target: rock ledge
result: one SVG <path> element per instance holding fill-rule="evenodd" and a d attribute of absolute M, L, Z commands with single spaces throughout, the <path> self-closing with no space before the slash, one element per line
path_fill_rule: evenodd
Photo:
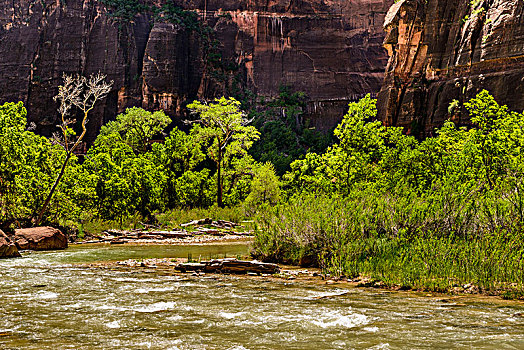
<path fill-rule="evenodd" d="M 238 260 L 234 258 L 228 258 L 224 259 L 217 259 L 196 263 L 183 263 L 179 264 L 174 268 L 182 272 L 190 272 L 188 271 L 211 273 L 221 273 L 244 274 L 252 273 L 261 274 L 274 274 L 279 272 L 279 266 L 275 264 L 265 263 L 257 261 L 250 261 Z"/>

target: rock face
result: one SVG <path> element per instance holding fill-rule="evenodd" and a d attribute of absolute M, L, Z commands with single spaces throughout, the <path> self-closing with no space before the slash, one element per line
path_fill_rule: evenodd
<path fill-rule="evenodd" d="M 519 111 L 524 110 L 524 2 L 519 0 L 401 0 L 392 6 L 385 21 L 386 36 L 385 45 L 390 57 L 386 72 L 385 83 L 379 95 L 379 117 L 388 125 L 404 126 L 411 134 L 429 135 L 448 118 L 448 107 L 453 99 L 463 102 L 473 97 L 483 89 L 489 90 L 499 102 Z M 458 123 L 466 126 L 469 122 L 464 110 L 451 118 Z"/>
<path fill-rule="evenodd" d="M 67 237 L 59 230 L 51 227 L 35 227 L 37 228 L 19 229 L 15 230 L 15 234 L 14 239 L 17 247 L 21 250 L 35 250 L 39 251 L 46 250 L 60 250 L 68 247 Z"/>
<path fill-rule="evenodd" d="M 19 257 L 21 256 L 15 244 L 6 236 L 4 232 L 0 230 L 0 258 L 6 258 Z"/>
<path fill-rule="evenodd" d="M 275 96 L 282 84 L 306 93 L 310 99 L 308 113 L 314 125 L 327 129 L 342 117 L 349 101 L 357 99 L 367 93 L 378 93 L 388 56 L 382 46 L 384 35 L 382 27 L 386 13 L 393 0 L 275 0 L 263 2 L 251 0 L 174 0 L 176 4 L 186 9 L 197 11 L 201 20 L 213 28 L 218 43 L 214 57 L 220 57 L 225 66 L 214 67 L 209 54 L 209 44 L 202 35 L 183 26 L 156 19 L 147 11 L 134 15 L 130 21 L 118 21 L 109 15 L 102 1 L 88 0 L 24 0 L 14 1 L 0 0 L 0 102 L 22 100 L 28 108 L 30 121 L 37 123 L 39 132 L 49 136 L 54 130 L 57 120 L 56 106 L 52 101 L 63 72 L 87 74 L 101 71 L 114 81 L 113 92 L 92 112 L 88 137 L 92 141 L 100 126 L 127 107 L 140 106 L 149 109 L 163 109 L 173 116 L 182 118 L 185 104 L 194 98 L 211 98 L 233 89 L 250 90 L 260 95 Z M 146 0 L 145 5 L 159 7 L 167 1 Z"/>

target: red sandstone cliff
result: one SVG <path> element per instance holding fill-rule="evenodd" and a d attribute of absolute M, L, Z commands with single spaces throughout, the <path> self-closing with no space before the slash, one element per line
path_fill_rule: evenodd
<path fill-rule="evenodd" d="M 90 140 L 94 137 L 99 127 L 128 106 L 141 106 L 148 109 L 164 109 L 175 117 L 179 116 L 186 102 L 195 98 L 207 98 L 226 93 L 232 82 L 231 76 L 221 80 L 213 77 L 204 56 L 205 47 L 199 35 L 175 24 L 155 21 L 151 13 L 138 13 L 130 22 L 118 23 L 107 14 L 107 9 L 100 1 L 90 0 L 0 0 L 0 102 L 22 100 L 28 106 L 30 119 L 37 123 L 41 132 L 48 135 L 55 127 L 57 114 L 52 99 L 63 72 L 87 74 L 100 71 L 115 81 L 113 91 L 94 113 L 90 121 Z M 294 90 L 306 92 L 311 100 L 308 113 L 318 127 L 332 127 L 345 111 L 348 102 L 369 92 L 379 92 L 388 56 L 382 46 L 384 17 L 393 0 L 278 0 L 264 1 L 242 0 L 175 0 L 177 4 L 186 9 L 199 11 L 202 19 L 212 27 L 220 44 L 219 53 L 225 60 L 236 64 L 235 78 L 242 88 L 248 88 L 261 95 L 276 95 L 280 85 L 289 85 Z M 164 1 L 156 1 L 157 7 Z"/>
<path fill-rule="evenodd" d="M 390 56 L 384 85 L 379 96 L 379 115 L 386 124 L 402 126 L 414 134 L 428 135 L 448 118 L 448 107 L 454 98 L 462 102 L 474 96 L 482 89 L 487 89 L 502 103 L 520 111 L 524 109 L 524 2 L 519 0 L 402 0 L 393 5 L 388 13 L 385 24 L 387 33 L 385 44 Z M 461 124 L 468 124 L 467 118 L 463 110 L 461 115 L 455 115 L 453 120 Z"/>

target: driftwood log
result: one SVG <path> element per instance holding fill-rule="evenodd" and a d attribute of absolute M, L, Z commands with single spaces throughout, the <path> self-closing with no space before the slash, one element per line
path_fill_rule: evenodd
<path fill-rule="evenodd" d="M 222 220 L 213 221 L 210 219 L 196 220 L 180 226 L 197 226 L 195 231 L 189 232 L 184 229 L 171 231 L 134 229 L 129 231 L 112 229 L 103 231 L 104 236 L 100 237 L 94 237 L 94 239 L 78 243 L 86 244 L 91 243 L 105 243 L 120 244 L 137 240 L 154 240 L 177 239 L 183 239 L 192 237 L 199 235 L 217 236 L 221 237 L 229 235 L 242 236 L 252 236 L 254 232 L 236 232 L 231 229 L 234 227 L 242 226 L 233 222 Z M 202 225 L 212 226 L 214 228 L 203 227 Z"/>
<path fill-rule="evenodd" d="M 269 274 L 274 274 L 279 272 L 279 268 L 277 264 L 264 263 L 257 261 L 250 261 L 238 260 L 234 258 L 230 258 L 226 259 L 216 259 L 199 263 L 182 263 L 177 265 L 174 269 L 184 272 L 192 271 L 196 272 L 215 273 L 248 274 L 246 273 Z"/>
<path fill-rule="evenodd" d="M 147 232 L 143 235 L 142 236 L 140 232 L 138 236 L 140 238 L 141 238 L 146 235 L 158 236 L 161 238 L 185 238 L 190 237 L 193 235 L 192 234 L 185 231 L 150 231 L 152 232 Z"/>
<path fill-rule="evenodd" d="M 223 229 L 232 229 L 236 227 L 241 226 L 240 224 L 234 222 L 223 220 L 218 220 L 214 221 L 210 218 L 204 218 L 206 219 L 194 220 L 190 222 L 179 225 L 182 227 L 195 226 L 201 226 L 208 225 L 216 228 Z"/>

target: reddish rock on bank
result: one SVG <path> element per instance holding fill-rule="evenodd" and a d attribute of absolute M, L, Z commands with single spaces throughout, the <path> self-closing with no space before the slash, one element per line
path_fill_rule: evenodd
<path fill-rule="evenodd" d="M 67 238 L 60 230 L 50 227 L 34 227 L 36 228 L 19 229 L 15 230 L 15 234 L 14 239 L 17 247 L 21 250 L 35 250 L 39 251 L 44 250 L 57 250 L 66 249 L 68 246 L 68 242 Z"/>
<path fill-rule="evenodd" d="M 19 257 L 21 256 L 14 242 L 13 242 L 6 236 L 4 232 L 0 230 L 0 258 L 6 258 Z"/>

